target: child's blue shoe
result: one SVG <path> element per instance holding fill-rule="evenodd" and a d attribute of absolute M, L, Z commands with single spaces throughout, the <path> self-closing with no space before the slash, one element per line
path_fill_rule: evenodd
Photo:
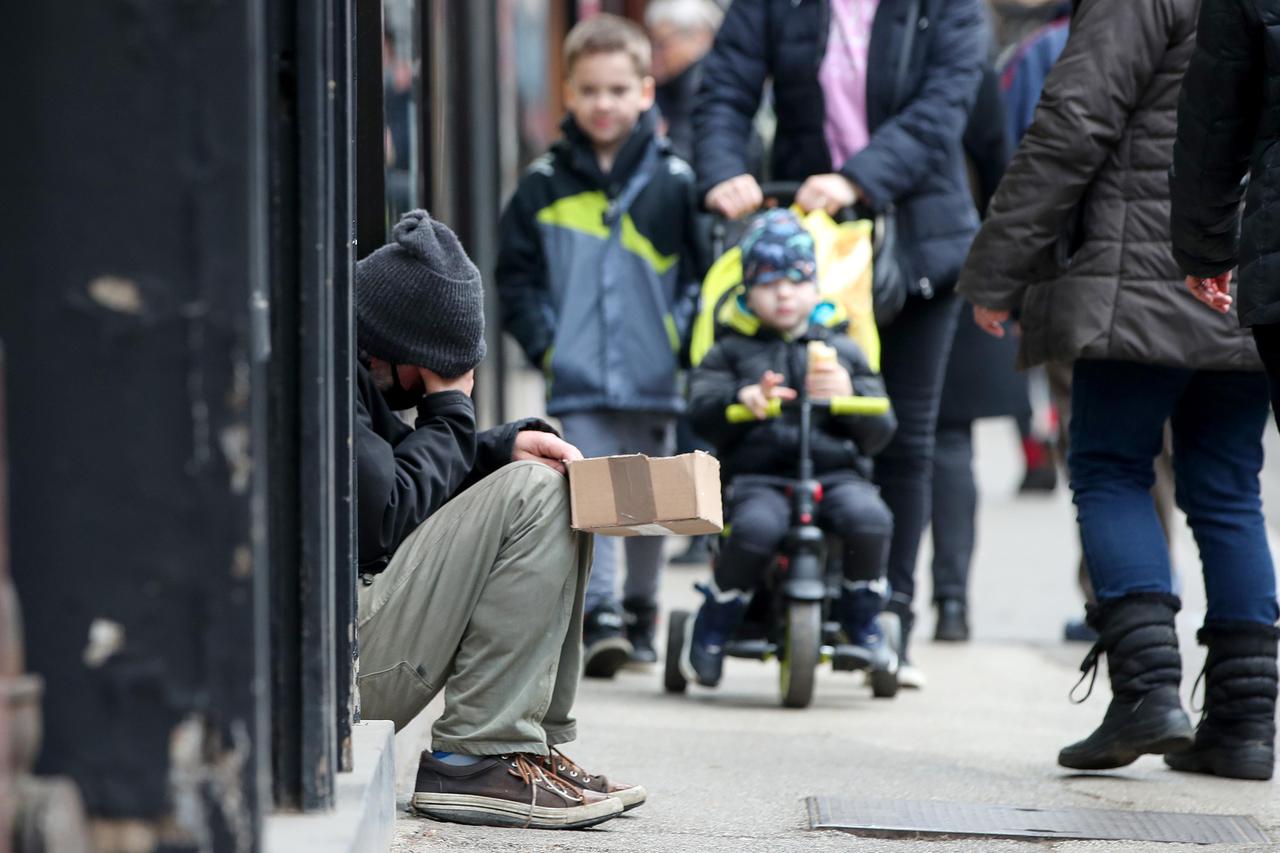
<path fill-rule="evenodd" d="M 698 584 L 694 587 L 706 597 L 692 624 L 680 667 L 687 679 L 708 687 L 716 687 L 721 680 L 726 643 L 731 639 L 743 619 L 750 595 L 735 591 L 721 593 L 711 584 Z"/>
<path fill-rule="evenodd" d="M 883 629 L 879 618 L 884 600 L 880 590 L 870 583 L 846 583 L 838 605 L 840 622 L 851 646 L 846 651 L 860 663 L 855 668 L 868 670 L 874 673 L 885 673 L 896 672 L 898 665 L 898 653 Z"/>

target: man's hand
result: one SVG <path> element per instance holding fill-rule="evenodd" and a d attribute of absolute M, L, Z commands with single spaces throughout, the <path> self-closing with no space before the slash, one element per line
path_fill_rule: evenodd
<path fill-rule="evenodd" d="M 788 400 L 794 400 L 797 396 L 797 392 L 793 389 L 782 385 L 784 378 L 781 374 L 771 371 L 765 371 L 759 383 L 747 386 L 739 390 L 738 401 L 751 410 L 757 419 L 762 420 L 767 416 L 768 402 L 773 399 Z"/>
<path fill-rule="evenodd" d="M 860 189 L 847 178 L 837 172 L 811 176 L 802 184 L 795 197 L 796 204 L 806 211 L 811 211 L 821 209 L 833 216 L 841 210 L 853 205 L 862 195 Z"/>
<path fill-rule="evenodd" d="M 806 382 L 806 389 L 809 396 L 814 399 L 828 399 L 851 396 L 853 392 L 852 380 L 847 370 L 837 362 L 825 362 L 814 366 L 808 375 Z"/>
<path fill-rule="evenodd" d="M 1009 321 L 1011 313 L 1007 310 L 997 310 L 975 305 L 973 309 L 974 321 L 978 327 L 991 336 L 998 338 L 1002 338 L 1007 334 L 1003 324 Z"/>
<path fill-rule="evenodd" d="M 583 454 L 574 446 L 552 433 L 538 430 L 522 430 L 516 436 L 512 458 L 514 462 L 530 460 L 539 462 L 563 474 L 567 472 L 564 463 L 583 459 Z"/>
<path fill-rule="evenodd" d="M 748 174 L 743 174 L 719 183 L 708 192 L 705 198 L 705 205 L 710 210 L 719 213 L 729 219 L 736 219 L 760 208 L 764 200 L 762 191 L 755 178 Z"/>
<path fill-rule="evenodd" d="M 428 395 L 453 390 L 460 391 L 470 397 L 474 386 L 474 369 L 456 378 L 447 379 L 426 368 L 419 367 Z"/>
<path fill-rule="evenodd" d="M 1230 284 L 1233 272 L 1229 270 L 1211 278 L 1202 278 L 1194 276 L 1186 276 L 1186 284 L 1188 288 L 1196 298 L 1213 310 L 1223 314 L 1228 313 L 1233 303 L 1233 298 L 1230 293 Z"/>

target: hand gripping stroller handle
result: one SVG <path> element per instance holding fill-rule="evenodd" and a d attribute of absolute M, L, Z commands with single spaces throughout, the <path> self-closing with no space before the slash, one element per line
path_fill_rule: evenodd
<path fill-rule="evenodd" d="M 873 416 L 887 414 L 890 409 L 890 400 L 885 397 L 845 396 L 822 400 L 810 400 L 816 410 L 827 410 L 832 416 Z M 740 404 L 732 404 L 726 408 L 725 415 L 727 422 L 735 424 L 749 423 L 757 420 L 756 416 L 747 406 Z M 766 419 L 780 417 L 784 410 L 797 408 L 798 403 L 773 399 L 768 402 L 766 410 Z"/>

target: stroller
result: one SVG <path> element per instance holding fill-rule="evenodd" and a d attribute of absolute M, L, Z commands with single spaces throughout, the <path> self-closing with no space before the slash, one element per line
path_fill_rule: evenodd
<path fill-rule="evenodd" d="M 853 671 L 868 666 L 856 648 L 841 642 L 841 626 L 833 617 L 833 606 L 841 594 L 842 568 L 826 556 L 840 551 L 829 547 L 826 535 L 813 523 L 823 488 L 814 476 L 810 437 L 814 422 L 826 416 L 881 415 L 890 408 L 888 399 L 856 396 L 824 400 L 812 399 L 802 392 L 796 401 L 772 400 L 766 416 L 798 418 L 800 441 L 796 479 L 776 478 L 788 494 L 791 516 L 788 534 L 770 569 L 754 593 L 740 628 L 725 647 L 725 656 L 779 662 L 779 694 L 784 707 L 801 708 L 811 704 L 819 665 L 830 662 L 835 670 Z M 824 296 L 837 305 L 829 325 L 846 325 L 878 368 L 879 344 L 870 294 L 871 231 L 865 220 L 838 225 L 823 212 L 807 214 L 804 225 L 816 236 Z M 712 231 L 717 260 L 704 282 L 701 309 L 696 321 L 689 352 L 695 367 L 708 352 L 719 334 L 735 322 L 731 303 L 741 292 L 741 258 L 736 246 L 726 251 L 728 224 L 720 220 Z M 672 693 L 684 693 L 690 680 L 681 662 L 692 632 L 695 613 L 676 609 L 669 616 L 663 688 Z M 868 679 L 875 697 L 892 698 L 898 691 L 896 654 L 890 670 L 871 670 Z M 781 203 L 794 197 L 798 184 L 763 186 L 765 197 Z M 756 418 L 745 406 L 735 404 L 728 407 L 725 418 L 731 422 L 750 422 Z M 901 647 L 892 620 L 883 624 L 891 649 Z"/>

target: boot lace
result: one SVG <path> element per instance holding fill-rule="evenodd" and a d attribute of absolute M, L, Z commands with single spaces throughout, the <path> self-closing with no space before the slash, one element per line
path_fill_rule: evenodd
<path fill-rule="evenodd" d="M 1075 704 L 1082 704 L 1090 697 L 1095 686 L 1099 659 L 1104 650 L 1102 642 L 1098 640 L 1086 655 L 1080 667 L 1081 675 L 1079 680 L 1069 693 L 1069 700 Z M 1074 696 L 1086 678 L 1090 678 L 1088 687 L 1084 695 L 1078 699 Z"/>
<path fill-rule="evenodd" d="M 1196 705 L 1196 693 L 1205 681 L 1208 665 L 1207 660 L 1195 681 L 1191 693 L 1191 707 L 1192 713 L 1200 713 L 1203 719 L 1206 714 L 1206 707 L 1207 684 L 1204 692 L 1202 692 L 1199 706 Z"/>
<path fill-rule="evenodd" d="M 512 774 L 518 776 L 530 791 L 530 799 L 524 828 L 528 828 L 532 823 L 539 785 L 574 802 L 582 803 L 584 799 L 581 790 L 562 780 L 551 777 L 539 766 L 542 756 L 533 756 L 523 753 L 499 756 L 510 765 Z"/>

